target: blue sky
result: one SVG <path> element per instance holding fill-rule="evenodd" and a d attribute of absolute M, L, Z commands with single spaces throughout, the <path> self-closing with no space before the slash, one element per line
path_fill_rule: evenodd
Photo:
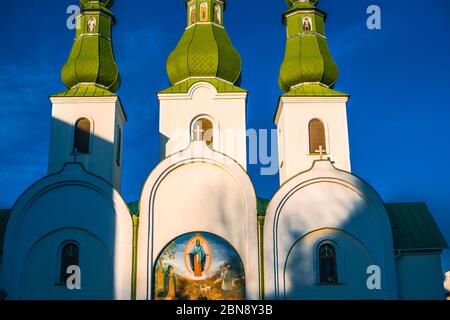
<path fill-rule="evenodd" d="M 450 240 L 450 167 L 449 163 L 450 153 L 450 2 L 446 0 L 423 1 L 419 0 L 349 0 L 345 1 L 320 0 L 320 7 L 329 13 L 326 30 L 330 48 L 341 72 L 336 89 L 352 95 L 348 108 L 350 143 L 353 172 L 363 178 L 379 191 L 385 201 L 426 201 L 446 238 Z M 78 2 L 72 0 L 29 0 L 25 1 L 2 1 L 0 36 L 3 42 L 0 51 L 0 115 L 2 122 L 0 129 L 0 207 L 8 209 L 28 186 L 46 174 L 51 114 L 49 95 L 65 90 L 59 75 L 71 49 L 74 31 L 66 29 L 67 7 Z M 169 86 L 164 62 L 184 31 L 186 14 L 183 0 L 157 1 L 117 0 L 113 8 L 119 24 L 114 28 L 114 50 L 122 78 L 120 95 L 129 119 L 125 132 L 123 191 L 126 201 L 137 200 L 146 177 L 159 161 L 158 108 L 156 92 Z M 243 60 L 242 87 L 249 90 L 248 109 L 248 128 L 274 128 L 273 118 L 280 92 L 277 82 L 285 44 L 285 29 L 281 22 L 281 14 L 287 8 L 283 0 L 260 0 L 256 6 L 254 1 L 229 0 L 225 16 L 226 29 Z M 259 166 L 249 166 L 249 172 L 260 197 L 271 197 L 278 187 L 278 177 L 259 176 Z M 366 9 L 373 3 L 382 8 L 382 30 L 372 31 L 366 28 Z M 447 251 L 443 261 L 445 270 L 450 270 L 450 255 Z"/>

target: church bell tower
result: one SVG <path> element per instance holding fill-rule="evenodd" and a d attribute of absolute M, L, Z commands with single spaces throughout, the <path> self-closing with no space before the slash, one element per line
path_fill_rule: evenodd
<path fill-rule="evenodd" d="M 123 132 L 126 116 L 118 96 L 114 92 L 120 87 L 120 78 L 112 47 L 112 28 L 115 23 L 115 18 L 110 8 L 113 4 L 113 0 L 80 0 L 82 9 L 77 18 L 77 26 L 76 35 L 70 55 L 61 72 L 62 79 L 67 88 L 64 92 L 51 96 L 52 108 L 52 125 L 48 173 L 53 174 L 59 172 L 67 162 L 77 162 L 82 164 L 86 171 L 101 177 L 113 185 L 116 190 L 120 191 L 122 166 L 122 152 Z"/>
<path fill-rule="evenodd" d="M 231 42 L 224 27 L 224 12 L 226 8 L 226 0 L 186 0 L 187 18 L 186 27 L 182 36 L 176 47 L 169 56 L 167 62 L 167 71 L 171 86 L 157 94 L 160 102 L 160 117 L 161 159 L 188 148 L 191 141 L 203 140 L 210 149 L 224 154 L 235 160 L 245 169 L 247 164 L 246 155 L 246 103 L 247 91 L 238 86 L 241 72 L 241 58 Z"/>
<path fill-rule="evenodd" d="M 289 8 L 283 15 L 283 20 L 286 25 L 287 32 L 285 57 L 280 70 L 279 83 L 281 89 L 285 92 L 280 98 L 276 114 L 275 121 L 278 131 L 280 170 L 280 183 L 283 183 L 299 173 L 310 169 L 315 160 L 326 159 L 332 160 L 337 168 L 347 171 L 351 171 L 346 106 L 349 96 L 333 89 L 338 77 L 338 68 L 331 55 L 325 35 L 325 25 L 326 13 L 316 7 L 318 0 L 285 0 Z"/>

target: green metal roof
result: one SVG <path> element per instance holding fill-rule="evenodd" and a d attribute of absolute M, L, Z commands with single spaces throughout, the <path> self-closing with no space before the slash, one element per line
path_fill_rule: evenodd
<path fill-rule="evenodd" d="M 6 230 L 7 222 L 9 218 L 10 212 L 10 210 L 0 210 L 0 263 L 1 263 L 3 255 L 3 250 L 4 238 Z"/>
<path fill-rule="evenodd" d="M 187 92 L 185 88 L 190 79 L 200 78 L 209 79 L 217 79 L 224 83 L 228 83 L 228 85 L 222 85 L 217 87 L 220 92 L 236 91 L 234 86 L 240 77 L 242 61 L 239 54 L 232 44 L 223 26 L 216 21 L 212 21 L 213 13 L 211 10 L 215 7 L 216 1 L 209 0 L 209 12 L 205 21 L 201 22 L 198 12 L 195 22 L 191 22 L 188 18 L 188 25 L 176 47 L 169 56 L 167 62 L 167 72 L 171 86 L 176 87 L 167 89 L 173 93 Z M 200 5 L 203 1 L 197 0 L 193 3 L 196 7 L 199 12 Z M 181 83 L 181 87 L 177 86 Z"/>
<path fill-rule="evenodd" d="M 394 246 L 395 250 L 413 250 L 436 249 L 444 249 L 449 247 L 432 215 L 425 203 L 387 203 L 385 206 L 389 216 L 393 230 Z"/>
<path fill-rule="evenodd" d="M 109 8 L 113 5 L 114 1 L 115 0 L 80 0 L 80 4 L 85 8 L 89 5 L 91 5 L 100 4 L 108 8 Z"/>
<path fill-rule="evenodd" d="M 300 2 L 292 6 L 288 11 L 284 12 L 286 13 L 284 14 L 289 13 L 293 11 L 295 11 L 295 9 L 314 9 L 316 8 L 315 5 L 309 2 Z"/>
<path fill-rule="evenodd" d="M 259 198 L 258 196 L 257 201 L 257 212 L 259 216 L 265 216 L 268 206 L 271 200 L 269 199 Z"/>
<path fill-rule="evenodd" d="M 82 85 L 76 87 L 72 89 L 67 90 L 63 92 L 52 95 L 52 97 L 94 97 L 113 96 L 117 96 L 117 95 L 107 90 L 97 86 L 93 85 Z"/>
<path fill-rule="evenodd" d="M 299 0 L 285 0 L 286 4 L 291 7 L 295 4 L 295 6 L 303 6 L 312 5 L 316 5 L 319 0 L 308 0 L 303 2 L 299 2 Z"/>
<path fill-rule="evenodd" d="M 139 214 L 139 205 L 140 205 L 139 201 L 135 201 L 127 204 L 131 215 L 138 216 Z"/>

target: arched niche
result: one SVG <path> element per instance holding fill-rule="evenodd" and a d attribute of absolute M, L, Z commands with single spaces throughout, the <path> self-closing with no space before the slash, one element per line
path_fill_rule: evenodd
<path fill-rule="evenodd" d="M 245 272 L 243 263 L 238 253 L 228 241 L 212 233 L 200 232 L 193 232 L 179 236 L 168 243 L 160 253 L 154 265 L 153 284 L 153 295 L 155 300 L 245 300 Z"/>

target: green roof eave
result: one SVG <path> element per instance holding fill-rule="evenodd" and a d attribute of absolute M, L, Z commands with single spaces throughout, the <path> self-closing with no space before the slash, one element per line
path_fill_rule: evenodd
<path fill-rule="evenodd" d="M 139 216 L 140 208 L 140 203 L 139 201 L 135 201 L 127 204 L 131 215 L 134 216 Z"/>
<path fill-rule="evenodd" d="M 114 97 L 118 95 L 114 93 L 113 93 L 108 90 L 95 85 L 81 85 L 56 94 L 55 94 L 50 97 L 100 97 L 107 96 Z"/>
<path fill-rule="evenodd" d="M 304 2 L 300 2 L 283 13 L 282 20 L 283 24 L 287 23 L 286 22 L 286 16 L 297 11 L 308 10 L 315 10 L 316 12 L 324 17 L 324 19 L 325 21 L 327 17 L 327 13 L 323 11 L 315 6 L 313 4 Z"/>
<path fill-rule="evenodd" d="M 320 1 L 318 0 L 314 0 L 304 1 L 304 0 L 301 2 L 298 0 L 285 0 L 287 6 L 291 7 L 294 6 L 307 3 L 307 4 L 311 5 L 315 5 Z"/>
<path fill-rule="evenodd" d="M 327 97 L 350 97 L 350 95 L 345 93 L 340 92 L 322 85 L 316 84 L 312 84 L 310 85 L 303 85 L 282 95 L 284 97 L 300 96 L 307 97 L 316 97 L 320 96 Z"/>
<path fill-rule="evenodd" d="M 257 210 L 258 216 L 265 216 L 266 214 L 267 209 L 269 204 L 271 200 L 269 199 L 262 198 L 258 197 L 257 200 Z"/>
<path fill-rule="evenodd" d="M 81 85 L 83 86 L 78 86 L 74 88 L 66 90 L 66 91 L 50 95 L 50 98 L 73 97 L 73 98 L 86 97 L 116 97 L 119 101 L 125 120 L 128 121 L 128 117 L 125 111 L 121 100 L 118 95 L 103 88 L 99 87 L 95 85 Z"/>
<path fill-rule="evenodd" d="M 398 251 L 429 251 L 442 250 L 449 247 L 447 242 L 440 230 L 431 213 L 425 203 L 386 203 L 385 207 L 389 217 L 393 231 L 394 249 Z"/>
<path fill-rule="evenodd" d="M 95 4 L 88 4 L 83 10 L 82 8 L 81 14 L 88 14 L 92 12 L 96 12 L 99 11 L 104 14 L 105 14 L 111 18 L 114 26 L 116 23 L 116 19 L 113 13 L 107 8 L 101 5 Z"/>
<path fill-rule="evenodd" d="M 212 79 L 206 78 L 200 78 L 198 79 L 188 79 L 180 83 L 163 90 L 158 93 L 161 94 L 171 94 L 184 93 L 184 94 L 188 93 L 192 85 L 199 82 L 206 82 L 212 84 L 216 89 L 220 93 L 245 93 L 248 91 L 223 80 L 216 78 Z"/>

